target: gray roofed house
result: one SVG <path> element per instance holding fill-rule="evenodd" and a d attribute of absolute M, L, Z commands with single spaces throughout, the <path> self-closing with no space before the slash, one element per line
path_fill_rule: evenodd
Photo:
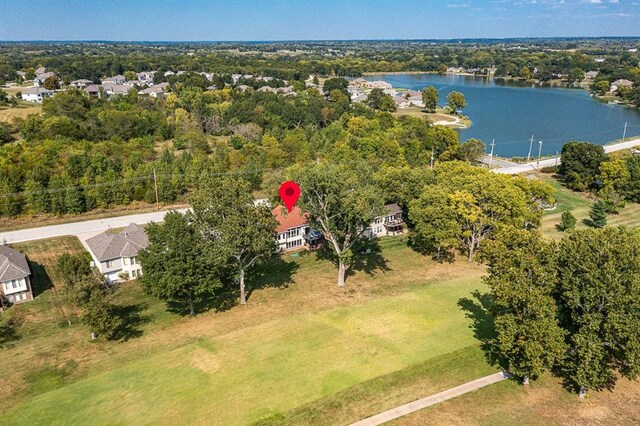
<path fill-rule="evenodd" d="M 119 281 L 124 276 L 127 278 L 136 278 L 142 274 L 142 270 L 136 258 L 140 250 L 146 248 L 149 243 L 145 230 L 139 225 L 132 223 L 124 230 L 118 234 L 114 234 L 105 232 L 86 240 L 86 244 L 93 259 L 95 265 L 105 277 L 110 281 Z"/>
<path fill-rule="evenodd" d="M 7 246 L 0 245 L 0 311 L 3 308 L 5 299 L 12 304 L 32 300 L 33 296 L 29 277 L 31 272 L 25 255 Z"/>
<path fill-rule="evenodd" d="M 385 205 L 386 215 L 376 217 L 365 233 L 370 237 L 377 237 L 400 234 L 404 232 L 403 211 L 396 203 L 393 203 Z"/>
<path fill-rule="evenodd" d="M 39 86 L 43 84 L 47 78 L 52 77 L 56 75 L 54 72 L 46 72 L 42 73 L 36 73 L 36 76 L 34 80 L 34 84 L 35 86 Z"/>
<path fill-rule="evenodd" d="M 29 102 L 34 102 L 41 103 L 47 97 L 53 96 L 54 92 L 45 88 L 41 87 L 31 87 L 22 91 L 21 96 L 22 99 Z"/>
<path fill-rule="evenodd" d="M 69 85 L 70 86 L 78 88 L 82 88 L 87 86 L 93 84 L 93 81 L 86 79 L 79 79 L 70 82 Z"/>

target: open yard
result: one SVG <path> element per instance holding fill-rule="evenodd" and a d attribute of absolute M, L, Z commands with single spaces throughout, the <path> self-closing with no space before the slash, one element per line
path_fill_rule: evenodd
<path fill-rule="evenodd" d="M 124 283 L 118 291 L 118 308 L 130 321 L 119 342 L 89 341 L 89 334 L 64 301 L 62 281 L 52 266 L 62 252 L 80 253 L 83 249 L 75 238 L 65 237 L 14 245 L 28 255 L 33 268 L 38 296 L 33 302 L 12 308 L 1 315 L 0 363 L 16 367 L 0 370 L 1 417 L 8 424 L 58 424 L 81 423 L 89 417 L 94 424 L 182 423 L 281 425 L 286 424 L 343 425 L 497 371 L 486 362 L 475 335 L 488 332 L 486 315 L 478 303 L 486 289 L 481 281 L 484 267 L 461 260 L 451 264 L 439 264 L 408 249 L 405 236 L 379 240 L 381 251 L 359 257 L 360 270 L 348 278 L 346 290 L 335 286 L 336 272 L 330 262 L 317 260 L 315 254 L 285 255 L 253 276 L 248 307 L 230 306 L 227 299 L 215 302 L 212 309 L 191 318 L 180 315 L 178 310 L 144 294 L 136 282 Z M 397 420 L 398 424 L 511 424 L 518 422 L 538 424 L 561 423 L 612 423 L 617 413 L 624 422 L 637 423 L 640 385 L 623 380 L 614 392 L 593 393 L 587 401 L 578 401 L 576 395 L 564 390 L 552 376 L 546 376 L 526 389 L 509 380 Z M 580 219 L 586 217 L 591 199 L 563 188 L 549 177 L 542 176 L 557 188 L 558 208 L 544 216 L 543 232 L 554 238 L 562 235 L 553 228 L 563 210 L 571 210 Z M 609 217 L 612 224 L 619 217 L 631 224 L 640 222 L 639 206 L 629 205 L 618 217 Z"/>
<path fill-rule="evenodd" d="M 380 407 L 413 399 L 413 391 L 434 392 L 493 371 L 484 362 L 459 300 L 484 287 L 479 279 L 484 268 L 461 261 L 453 265 L 440 265 L 408 249 L 399 237 L 381 241 L 385 262 L 373 255 L 362 259 L 364 270 L 349 278 L 346 291 L 335 286 L 335 270 L 328 262 L 316 260 L 315 255 L 286 256 L 281 263 L 268 269 L 255 285 L 248 306 L 206 312 L 192 319 L 167 312 L 163 304 L 144 295 L 135 282 L 121 286 L 120 305 L 134 320 L 135 326 L 121 342 L 90 343 L 87 330 L 73 319 L 71 326 L 55 314 L 57 307 L 41 303 L 51 295 L 47 289 L 32 303 L 13 308 L 6 313 L 5 323 L 14 318 L 23 318 L 12 326 L 15 337 L 0 349 L 0 362 L 10 362 L 17 367 L 0 371 L 0 381 L 12 385 L 1 390 L 3 420 L 13 424 L 46 424 L 79 423 L 88 418 L 99 424 L 151 423 L 155 422 L 245 424 L 263 419 L 306 418 L 305 404 L 323 404 L 334 398 L 358 403 L 346 412 L 338 410 L 334 419 L 349 421 L 374 413 Z M 48 331 L 34 335 L 26 329 L 28 321 L 48 324 Z M 387 381 L 384 376 L 404 371 L 407 386 L 394 389 L 398 379 Z M 78 248 L 53 242 L 42 248 L 59 247 L 55 255 Z M 367 392 L 369 403 L 349 399 L 350 392 Z M 45 255 L 29 255 L 32 260 L 39 259 L 51 276 Z M 419 373 L 419 381 L 406 371 Z M 25 250 L 37 248 L 31 242 Z M 326 416 L 323 423 L 334 423 Z"/>
<path fill-rule="evenodd" d="M 42 105 L 29 105 L 27 106 L 22 106 L 15 108 L 0 108 L 0 122 L 12 122 L 15 117 L 24 118 L 31 114 L 38 114 L 42 112 Z"/>
<path fill-rule="evenodd" d="M 586 228 L 587 226 L 584 221 L 589 218 L 589 212 L 595 198 L 589 194 L 576 192 L 566 188 L 557 180 L 548 175 L 539 175 L 540 178 L 555 188 L 556 192 L 557 207 L 553 210 L 545 212 L 541 229 L 542 233 L 550 238 L 559 239 L 562 237 L 563 233 L 556 228 L 556 224 L 560 223 L 561 215 L 564 211 L 570 211 L 577 219 L 577 228 Z M 610 214 L 607 219 L 607 224 L 612 226 L 623 225 L 634 227 L 640 226 L 640 204 L 627 202 L 625 207 L 621 210 L 619 214 Z"/>

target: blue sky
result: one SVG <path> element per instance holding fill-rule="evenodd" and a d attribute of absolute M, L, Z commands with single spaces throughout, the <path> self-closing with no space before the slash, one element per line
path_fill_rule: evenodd
<path fill-rule="evenodd" d="M 407 39 L 505 37 L 590 36 L 640 36 L 640 0 L 337 0 L 132 0 L 91 1 L 85 0 L 3 0 L 0 9 L 0 40 L 279 40 L 356 39 Z"/>

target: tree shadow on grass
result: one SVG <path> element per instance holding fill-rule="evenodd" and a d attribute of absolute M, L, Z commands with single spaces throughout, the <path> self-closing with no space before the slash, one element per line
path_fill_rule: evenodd
<path fill-rule="evenodd" d="M 494 318 L 491 311 L 494 309 L 494 303 L 489 293 L 472 292 L 473 299 L 467 298 L 463 298 L 459 299 L 458 304 L 465 313 L 466 317 L 472 321 L 470 326 L 474 331 L 474 337 L 480 341 L 482 349 L 489 364 L 499 366 L 506 371 L 506 366 L 504 360 L 500 355 L 493 342 L 496 337 Z"/>
<path fill-rule="evenodd" d="M 293 278 L 296 272 L 299 268 L 299 264 L 294 261 L 288 261 L 284 259 L 285 254 L 278 253 L 274 255 L 266 262 L 249 271 L 246 278 L 247 296 L 247 301 L 254 291 L 267 288 L 273 288 L 282 289 L 286 288 L 293 283 Z"/>
<path fill-rule="evenodd" d="M 363 238 L 354 244 L 351 250 L 353 254 L 351 265 L 347 266 L 345 279 L 353 276 L 356 272 L 361 271 L 369 275 L 374 275 L 379 272 L 385 273 L 391 270 L 386 259 L 383 255 L 378 238 L 369 239 Z M 328 242 L 325 242 L 322 247 L 314 252 L 318 261 L 331 261 L 337 271 L 338 266 L 337 257 Z"/>
<path fill-rule="evenodd" d="M 120 306 L 122 305 L 117 305 L 114 307 L 116 315 L 122 320 L 122 324 L 115 332 L 111 340 L 116 340 L 127 341 L 133 338 L 140 337 L 143 333 L 141 326 L 150 322 L 150 317 L 147 315 L 143 315 L 142 312 L 148 309 L 148 305 L 144 303 L 139 303 Z"/>
<path fill-rule="evenodd" d="M 20 339 L 20 337 L 17 332 L 18 322 L 12 318 L 0 324 L 0 349 L 6 347 L 11 347 L 12 343 Z"/>
<path fill-rule="evenodd" d="M 33 296 L 35 298 L 47 290 L 53 288 L 52 281 L 47 271 L 44 266 L 36 262 L 29 260 L 29 266 L 31 270 L 32 274 L 31 284 Z"/>

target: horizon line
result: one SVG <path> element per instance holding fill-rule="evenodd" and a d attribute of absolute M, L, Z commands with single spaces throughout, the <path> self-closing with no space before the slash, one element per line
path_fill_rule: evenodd
<path fill-rule="evenodd" d="M 627 35 L 604 35 L 600 36 L 524 36 L 502 37 L 463 37 L 441 38 L 365 38 L 343 39 L 294 39 L 250 40 L 207 40 L 203 39 L 199 40 L 121 40 L 99 39 L 0 39 L 0 43 L 177 43 L 230 43 L 234 44 L 263 43 L 289 43 L 304 42 L 308 43 L 333 42 L 396 42 L 401 41 L 405 42 L 436 41 L 471 41 L 494 40 L 585 40 L 608 39 L 630 39 L 628 40 L 640 39 L 640 35 L 629 36 Z"/>

